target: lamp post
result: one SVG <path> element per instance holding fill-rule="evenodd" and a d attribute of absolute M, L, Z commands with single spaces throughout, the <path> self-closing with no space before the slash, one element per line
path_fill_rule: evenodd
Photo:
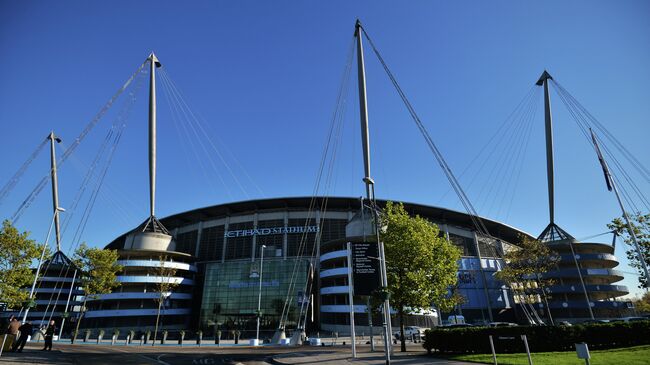
<path fill-rule="evenodd" d="M 258 304 L 257 309 L 257 321 L 256 336 L 257 344 L 259 344 L 260 316 L 261 318 L 261 307 L 262 285 L 263 265 L 264 253 L 264 249 L 267 247 L 264 245 L 261 246 L 260 261 L 259 284 Z"/>
<path fill-rule="evenodd" d="M 45 242 L 44 242 L 42 251 L 37 268 L 36 272 L 30 292 L 28 299 L 28 302 L 31 302 L 31 300 L 35 290 L 36 282 L 38 278 L 44 257 L 45 252 L 48 245 L 49 240 L 53 226 L 55 221 L 58 216 L 59 212 L 65 212 L 65 208 L 57 207 L 55 210 L 46 238 Z M 24 323 L 26 322 L 28 313 L 30 309 L 31 303 L 26 307 L 22 322 Z"/>

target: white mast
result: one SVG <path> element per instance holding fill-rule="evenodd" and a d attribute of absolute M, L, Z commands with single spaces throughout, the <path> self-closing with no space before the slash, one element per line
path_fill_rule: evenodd
<path fill-rule="evenodd" d="M 161 67 L 161 63 L 153 52 L 147 58 L 145 62 L 149 62 L 150 72 L 149 76 L 150 84 L 149 96 L 148 137 L 149 181 L 150 197 L 150 214 L 143 224 L 126 239 L 125 248 L 166 251 L 166 250 L 175 251 L 175 243 L 169 232 L 155 216 L 155 204 L 156 170 L 157 159 L 156 152 L 157 148 L 156 127 L 156 84 L 155 80 L 156 68 Z"/>
<path fill-rule="evenodd" d="M 156 105 L 155 70 L 157 67 L 161 67 L 161 64 L 153 52 L 152 52 L 148 58 L 150 65 L 150 84 L 149 107 L 149 176 L 150 198 L 150 216 L 155 217 L 155 198 L 156 176 Z"/>
<path fill-rule="evenodd" d="M 60 144 L 61 139 L 56 136 L 52 130 L 46 139 L 50 139 L 51 155 L 51 172 L 52 194 L 53 209 L 55 230 L 56 244 L 57 251 L 60 251 L 60 227 L 58 197 L 58 185 L 57 170 L 55 148 L 55 142 Z"/>
<path fill-rule="evenodd" d="M 542 86 L 542 84 L 544 89 L 545 123 L 546 146 L 547 168 L 548 200 L 549 200 L 549 216 L 550 224 L 554 224 L 554 167 L 553 144 L 552 119 L 549 90 L 548 89 L 548 80 L 553 78 L 547 71 L 544 71 L 540 78 L 535 85 Z"/>
<path fill-rule="evenodd" d="M 549 224 L 538 238 L 543 241 L 551 241 L 564 240 L 568 243 L 578 275 L 590 317 L 593 321 L 594 316 L 591 304 L 582 273 L 582 268 L 578 261 L 573 245 L 576 241 L 572 236 L 555 224 L 554 219 L 554 167 L 553 144 L 552 116 L 551 112 L 550 97 L 548 86 L 548 81 L 553 79 L 551 75 L 545 70 L 535 85 L 542 86 L 543 84 L 544 92 L 545 120 L 546 148 L 547 164 L 547 178 L 549 206 Z M 552 321 L 550 310 L 547 305 L 550 320 Z M 547 298 L 545 292 L 543 297 Z"/>
<path fill-rule="evenodd" d="M 366 186 L 366 196 L 373 206 L 375 229 L 380 259 L 380 268 L 382 284 L 384 288 L 388 288 L 384 248 L 379 236 L 379 227 L 374 188 L 374 182 L 370 175 L 370 153 L 367 100 L 366 93 L 365 69 L 362 39 L 362 35 L 363 29 L 360 20 L 357 19 L 355 26 L 355 36 L 357 40 L 358 85 L 359 89 L 360 113 L 361 131 L 363 147 L 364 167 L 365 176 L 363 180 Z M 390 355 L 391 351 L 391 333 L 390 305 L 389 300 L 386 296 L 383 306 L 383 319 L 384 341 L 386 365 L 390 365 L 391 361 Z M 353 270 L 350 265 L 349 270 Z M 354 304 L 350 302 L 350 307 Z M 362 212 L 364 208 L 362 204 Z M 350 325 L 353 329 L 353 324 Z"/>

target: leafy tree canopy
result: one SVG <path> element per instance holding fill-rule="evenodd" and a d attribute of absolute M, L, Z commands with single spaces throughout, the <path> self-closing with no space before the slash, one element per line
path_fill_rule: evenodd
<path fill-rule="evenodd" d="M 636 250 L 634 246 L 633 240 L 629 233 L 627 225 L 623 218 L 614 218 L 611 223 L 606 226 L 610 229 L 623 238 L 628 245 L 626 253 L 631 266 L 637 269 L 639 273 L 639 288 L 643 288 L 648 285 L 648 281 L 646 277 Z M 650 214 L 642 214 L 639 212 L 630 217 L 632 226 L 643 256 L 645 257 L 646 265 L 650 267 Z"/>
<path fill-rule="evenodd" d="M 519 248 L 511 250 L 505 253 L 504 260 L 506 264 L 504 268 L 494 275 L 497 279 L 510 285 L 512 290 L 520 294 L 529 293 L 538 293 L 540 288 L 551 285 L 552 281 L 547 279 L 543 279 L 543 274 L 553 269 L 559 260 L 559 256 L 541 241 L 527 237 L 528 236 L 520 236 Z"/>
<path fill-rule="evenodd" d="M 637 312 L 640 314 L 650 314 L 650 292 L 645 292 L 642 297 L 638 299 L 633 301 L 635 307 Z"/>
<path fill-rule="evenodd" d="M 381 234 L 381 238 L 384 243 L 387 268 L 388 283 L 392 306 L 402 312 L 422 308 L 429 308 L 432 304 L 444 311 L 449 310 L 455 305 L 456 298 L 449 295 L 449 288 L 457 283 L 458 260 L 460 259 L 460 251 L 443 237 L 441 237 L 439 229 L 436 225 L 419 216 L 411 217 L 405 210 L 402 204 L 395 204 L 388 201 L 382 219 L 382 224 L 387 228 Z"/>
<path fill-rule="evenodd" d="M 544 273 L 553 268 L 559 259 L 558 255 L 554 252 L 545 244 L 538 240 L 521 235 L 519 244 L 517 249 L 512 249 L 505 253 L 504 260 L 507 264 L 505 268 L 498 272 L 496 275 L 501 277 L 500 279 L 507 282 L 520 281 L 531 279 L 537 280 L 535 275 Z"/>
<path fill-rule="evenodd" d="M 116 275 L 123 267 L 117 263 L 118 255 L 117 251 L 98 248 L 90 248 L 83 242 L 75 252 L 74 259 L 75 264 L 80 268 L 82 273 L 81 278 L 82 284 L 86 297 L 91 297 L 95 295 L 111 293 L 113 289 L 119 286 Z"/>
<path fill-rule="evenodd" d="M 0 301 L 6 302 L 9 308 L 16 308 L 21 306 L 28 298 L 30 292 L 20 289 L 31 284 L 34 279 L 34 274 L 31 269 L 32 261 L 39 258 L 42 248 L 33 240 L 29 238 L 29 232 L 24 232 L 20 233 L 8 220 L 4 220 L 0 232 Z"/>

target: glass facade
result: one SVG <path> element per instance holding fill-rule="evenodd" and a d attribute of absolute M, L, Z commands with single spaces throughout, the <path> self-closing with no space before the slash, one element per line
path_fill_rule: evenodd
<path fill-rule="evenodd" d="M 282 257 L 283 253 L 284 235 L 280 234 L 276 234 L 274 235 L 264 235 L 256 237 L 256 243 L 257 247 L 255 251 L 255 255 L 259 257 L 259 249 L 262 245 L 266 245 L 265 253 L 265 257 Z M 281 219 L 277 220 L 269 220 L 259 221 L 257 225 L 257 229 L 265 228 L 284 227 L 284 220 Z"/>
<path fill-rule="evenodd" d="M 215 325 L 226 334 L 235 329 L 241 331 L 243 337 L 253 336 L 256 329 L 256 313 L 258 304 L 259 286 L 259 260 L 217 263 L 206 263 L 205 268 L 205 275 L 202 302 L 200 312 L 200 327 L 205 331 L 213 331 Z M 277 328 L 290 287 L 291 278 L 295 267 L 295 277 L 294 284 L 291 288 L 288 319 L 286 323 L 287 327 L 295 327 L 298 318 L 299 306 L 308 277 L 310 264 L 308 259 L 297 260 L 269 258 L 265 257 L 263 265 L 261 306 L 262 316 L 260 327 L 264 337 L 270 337 Z"/>
<path fill-rule="evenodd" d="M 251 258 L 252 248 L 253 236 L 242 236 L 240 237 L 229 237 L 227 242 L 226 251 L 226 260 L 236 259 Z M 229 227 L 229 231 L 250 230 L 254 228 L 254 223 L 251 221 L 248 222 L 236 223 L 231 223 Z"/>
<path fill-rule="evenodd" d="M 455 246 L 461 250 L 461 256 L 477 256 L 476 250 L 476 246 L 473 238 L 466 237 L 451 233 L 449 233 L 449 239 Z"/>
<path fill-rule="evenodd" d="M 224 237 L 225 227 L 222 225 L 202 229 L 199 251 L 199 256 L 202 261 L 220 261 L 222 258 L 222 252 L 224 241 Z"/>
<path fill-rule="evenodd" d="M 194 249 L 196 245 L 196 242 L 198 234 L 197 230 L 181 233 L 176 235 L 175 239 L 176 243 L 176 251 L 186 253 L 191 255 L 195 255 Z"/>
<path fill-rule="evenodd" d="M 308 256 L 315 256 L 318 254 L 315 249 L 316 243 L 316 233 L 300 233 L 296 234 L 287 235 L 287 256 L 297 256 L 301 255 Z M 289 227 L 298 227 L 313 226 L 317 224 L 314 219 L 289 219 L 288 224 Z"/>

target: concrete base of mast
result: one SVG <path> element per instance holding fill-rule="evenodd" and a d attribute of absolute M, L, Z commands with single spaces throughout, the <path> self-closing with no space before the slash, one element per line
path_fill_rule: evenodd
<path fill-rule="evenodd" d="M 280 344 L 282 340 L 284 340 L 286 339 L 286 335 L 284 330 L 279 329 L 277 330 L 276 330 L 271 340 L 271 344 Z"/>

